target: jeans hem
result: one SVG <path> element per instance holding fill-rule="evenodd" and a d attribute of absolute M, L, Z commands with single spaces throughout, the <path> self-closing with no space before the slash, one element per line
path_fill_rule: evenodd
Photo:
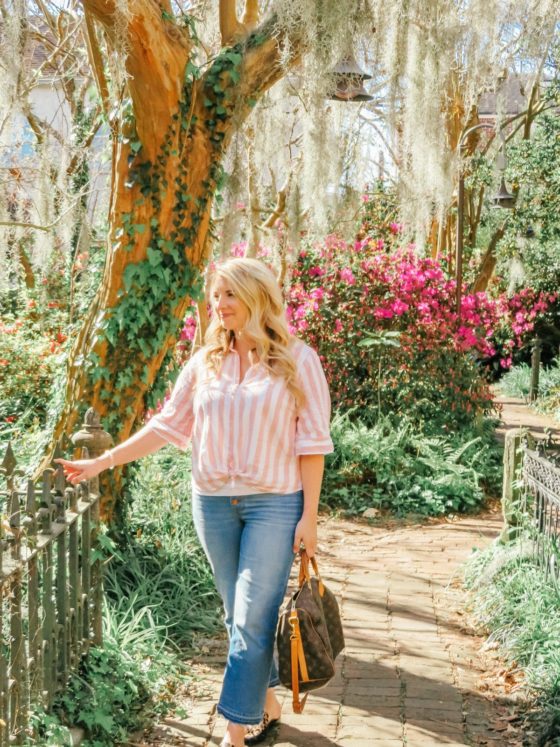
<path fill-rule="evenodd" d="M 279 678 L 278 678 L 269 682 L 268 687 L 271 688 L 278 686 L 282 683 L 281 682 Z"/>
<path fill-rule="evenodd" d="M 252 717 L 241 715 L 233 711 L 218 704 L 217 709 L 218 713 L 228 720 L 234 723 L 244 725 L 257 725 L 262 721 L 263 715 Z"/>

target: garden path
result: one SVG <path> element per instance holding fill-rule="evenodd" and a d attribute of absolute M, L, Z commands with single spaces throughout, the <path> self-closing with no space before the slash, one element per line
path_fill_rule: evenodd
<path fill-rule="evenodd" d="M 501 514 L 498 505 L 479 515 L 413 524 L 394 520 L 350 521 L 328 517 L 321 519 L 319 553 L 322 575 L 340 600 L 347 646 L 339 658 L 337 675 L 329 686 L 310 695 L 302 716 L 291 713 L 290 693 L 280 690 L 284 703 L 282 726 L 265 744 L 283 747 L 423 747 L 445 745 L 492 745 L 499 747 L 522 745 L 521 735 L 516 731 L 516 683 L 512 676 L 464 622 L 461 609 L 464 602 L 459 569 L 474 547 L 484 547 L 501 532 Z M 143 747 L 208 747 L 219 744 L 224 724 L 216 715 L 215 706 L 225 660 L 226 644 L 223 638 L 198 641 L 201 654 L 190 663 L 200 678 L 185 696 L 181 705 L 188 714 L 186 718 L 168 717 L 136 744 Z M 498 436 L 522 423 L 542 438 L 545 426 L 558 430 L 558 422 L 533 412 L 520 400 L 496 396 L 503 406 Z"/>
<path fill-rule="evenodd" d="M 494 399 L 502 407 L 501 422 L 497 430 L 497 436 L 503 440 L 504 433 L 508 430 L 519 427 L 522 425 L 528 428 L 533 435 L 537 438 L 543 438 L 545 435 L 545 428 L 551 430 L 555 435 L 557 439 L 560 435 L 560 422 L 549 415 L 545 415 L 538 413 L 527 405 L 524 400 L 519 398 L 503 395 L 496 393 Z"/>

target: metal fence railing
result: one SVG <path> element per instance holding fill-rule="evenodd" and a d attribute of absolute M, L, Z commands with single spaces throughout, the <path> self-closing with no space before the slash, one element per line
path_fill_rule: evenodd
<path fill-rule="evenodd" d="M 524 447 L 522 451 L 522 479 L 524 488 L 530 499 L 530 510 L 535 531 L 535 541 L 536 557 L 547 573 L 557 565 L 557 559 L 560 548 L 560 469 L 552 460 L 532 449 Z"/>
<path fill-rule="evenodd" d="M 39 481 L 24 480 L 9 444 L 0 467 L 0 496 L 3 516 L 0 532 L 0 747 L 23 743 L 28 725 L 29 711 L 35 704 L 49 707 L 90 645 L 102 643 L 102 572 L 98 538 L 99 526 L 99 494 L 96 480 L 76 487 L 66 484 L 60 464 L 44 470 Z M 82 431 L 73 438 L 75 445 L 82 447 L 82 456 L 88 456 L 84 444 L 89 444 L 92 457 L 96 442 L 106 443 L 108 436 L 101 430 L 99 419 L 93 410 L 88 410 Z"/>

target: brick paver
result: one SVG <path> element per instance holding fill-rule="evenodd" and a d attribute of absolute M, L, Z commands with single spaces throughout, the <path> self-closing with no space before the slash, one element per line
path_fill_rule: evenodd
<path fill-rule="evenodd" d="M 481 641 L 464 628 L 459 608 L 463 598 L 456 574 L 474 546 L 483 546 L 499 534 L 501 521 L 498 511 L 474 517 L 464 517 L 448 522 L 382 527 L 330 518 L 321 521 L 319 558 L 322 574 L 341 602 L 347 646 L 338 660 L 338 673 L 329 686 L 310 695 L 303 715 L 291 714 L 290 692 L 281 690 L 284 706 L 282 725 L 268 743 L 277 747 L 424 747 L 430 745 L 512 745 L 511 735 L 506 739 L 488 728 L 496 721 L 498 704 L 477 688 L 485 667 L 479 651 Z M 182 705 L 190 713 L 186 719 L 168 718 L 142 743 L 147 746 L 184 745 L 206 747 L 220 743 L 224 722 L 214 712 L 224 660 L 225 641 L 208 642 L 208 652 L 195 663 L 206 691 Z"/>

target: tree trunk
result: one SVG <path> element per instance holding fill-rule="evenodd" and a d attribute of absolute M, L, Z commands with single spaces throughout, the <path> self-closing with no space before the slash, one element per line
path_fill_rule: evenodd
<path fill-rule="evenodd" d="M 505 223 L 496 230 L 492 236 L 480 265 L 477 276 L 470 289 L 470 293 L 484 292 L 487 288 L 490 280 L 494 272 L 497 260 L 495 253 L 496 246 L 503 236 L 505 232 L 506 225 Z"/>
<path fill-rule="evenodd" d="M 104 427 L 118 443 L 127 438 L 144 415 L 146 396 L 174 349 L 189 302 L 200 295 L 213 196 L 221 183 L 221 160 L 234 126 L 250 112 L 249 98 L 255 98 L 280 77 L 281 70 L 273 20 L 232 46 L 221 51 L 203 77 L 189 59 L 191 46 L 187 31 L 174 24 L 157 3 L 131 0 L 127 32 L 127 68 L 132 108 L 120 123 L 114 156 L 108 249 L 102 282 L 70 354 L 64 409 L 53 431 L 52 448 L 63 435 L 73 433 L 85 408 L 93 406 L 99 412 Z M 112 520 L 122 481 L 119 469 L 101 476 L 103 518 Z M 117 43 L 114 6 L 103 0 L 84 0 L 84 5 L 104 28 L 110 41 Z M 49 462 L 52 450 L 41 467 Z"/>

